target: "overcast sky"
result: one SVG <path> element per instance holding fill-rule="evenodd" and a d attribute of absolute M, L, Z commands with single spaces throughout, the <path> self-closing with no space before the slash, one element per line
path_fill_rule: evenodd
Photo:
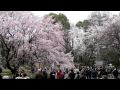
<path fill-rule="evenodd" d="M 56 14 L 61 13 L 62 13 L 66 15 L 69 20 L 70 23 L 77 24 L 75 23 L 79 21 L 83 21 L 83 20 L 88 18 L 88 17 L 92 11 L 32 11 L 34 14 L 41 17 L 47 14 L 52 13 L 58 13 Z M 120 11 L 111 11 L 111 13 L 115 14 L 119 14 Z"/>

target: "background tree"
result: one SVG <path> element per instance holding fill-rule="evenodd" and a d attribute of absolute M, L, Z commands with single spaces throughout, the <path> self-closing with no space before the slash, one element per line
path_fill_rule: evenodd
<path fill-rule="evenodd" d="M 85 32 L 83 33 L 79 36 L 80 41 L 81 39 L 83 43 L 82 45 L 85 47 L 84 52 L 83 54 L 80 54 L 81 50 L 78 50 L 78 47 L 77 50 L 75 52 L 76 55 L 81 57 L 79 60 L 81 59 L 82 61 L 79 62 L 84 62 L 84 64 L 90 65 L 90 61 L 92 65 L 93 63 L 94 65 L 94 61 L 99 58 L 102 59 L 101 56 L 101 52 L 100 52 L 102 47 L 101 46 L 99 40 L 100 42 L 100 39 L 102 36 L 104 30 L 107 26 L 109 21 L 110 21 L 109 12 L 104 12 L 96 11 L 98 12 L 93 12 L 91 13 L 89 18 L 88 19 L 83 21 L 84 22 L 79 21 L 76 25 L 78 28 L 79 26 L 79 29 L 77 33 L 80 33 L 81 31 L 81 30 Z M 76 32 L 75 28 L 74 30 L 73 28 L 74 32 Z M 77 34 L 74 36 L 78 37 Z M 80 47 L 81 47 L 79 43 L 78 45 Z M 83 38 L 80 37 L 82 36 Z"/>
<path fill-rule="evenodd" d="M 104 24 L 105 23 L 109 21 L 110 16 L 110 12 L 108 11 L 95 11 L 91 13 L 88 19 L 90 21 L 91 25 L 95 25 L 94 26 L 96 25 L 99 26 L 103 26 Z"/>
<path fill-rule="evenodd" d="M 1 11 L 0 14 L 0 26 L 1 24 L 0 31 L 0 49 L 1 63 L 4 68 L 9 68 L 14 75 L 17 70 L 18 70 L 20 66 L 24 65 L 28 65 L 31 69 L 32 72 L 35 67 L 35 65 L 34 67 L 35 61 L 41 60 L 39 61 L 43 60 L 44 63 L 48 63 L 50 65 L 53 63 L 60 64 L 64 66 L 62 67 L 67 67 L 71 68 L 74 67 L 73 62 L 73 58 L 71 55 L 71 53 L 63 53 L 67 50 L 63 47 L 65 46 L 64 36 L 64 32 L 62 29 L 62 25 L 59 23 L 57 23 L 53 24 L 54 21 L 55 20 L 48 16 L 41 18 L 40 18 L 33 15 L 29 12 L 25 12 L 21 11 L 22 12 L 14 11 Z M 61 58 L 62 56 L 62 60 Z"/>
<path fill-rule="evenodd" d="M 69 54 L 71 53 L 64 53 L 66 49 L 64 46 L 65 45 L 64 36 L 64 31 L 62 29 L 62 25 L 58 23 L 53 24 L 54 20 L 54 19 L 51 18 L 53 17 L 45 16 L 39 24 L 40 24 L 40 28 L 36 30 L 35 34 L 34 36 L 36 37 L 35 41 L 32 42 L 34 42 L 36 47 L 37 47 L 36 49 L 38 53 L 37 55 L 40 60 L 42 56 L 43 57 L 45 56 L 45 58 L 43 58 L 43 59 L 44 61 L 46 57 L 47 58 L 46 60 L 48 60 L 50 64 L 54 63 L 57 64 L 61 64 L 62 66 L 66 65 L 64 66 L 70 67 L 69 68 L 74 66 L 73 63 L 73 59 L 71 55 Z M 66 55 L 70 56 L 67 59 Z M 45 52 L 48 54 L 43 54 L 43 52 Z M 67 64 L 68 64 L 70 65 L 67 66 Z"/>
<path fill-rule="evenodd" d="M 77 22 L 76 25 L 78 28 L 84 28 L 85 32 L 87 32 L 85 31 L 89 28 L 90 24 L 90 21 L 88 20 L 84 20 L 83 22 L 81 21 Z"/>
<path fill-rule="evenodd" d="M 71 42 L 72 50 L 72 52 L 74 56 L 74 62 L 83 63 L 84 63 L 84 61 L 83 59 L 82 61 L 84 52 L 86 49 L 84 42 L 84 37 L 85 33 L 83 29 L 80 29 L 75 26 L 72 26 L 69 33 Z"/>
<path fill-rule="evenodd" d="M 58 22 L 62 24 L 63 26 L 63 30 L 67 30 L 70 29 L 70 25 L 69 21 L 65 15 L 61 13 L 57 14 L 53 13 L 48 14 L 54 18 L 52 19 L 54 19 L 56 20 L 52 23 L 58 23 Z"/>
<path fill-rule="evenodd" d="M 108 63 L 112 63 L 118 67 L 120 62 L 120 56 L 119 58 L 120 54 L 120 46 L 119 48 L 120 42 L 120 24 L 119 19 L 120 19 L 117 15 L 117 17 L 112 19 L 112 20 L 106 28 L 104 29 L 103 34 L 101 38 L 101 44 L 104 45 L 105 49 L 104 52 L 106 53 L 101 52 L 105 55 L 103 55 L 104 59 L 106 59 Z"/>
<path fill-rule="evenodd" d="M 82 21 L 78 21 L 76 24 L 76 27 L 80 28 L 83 27 L 83 22 Z"/>
<path fill-rule="evenodd" d="M 64 34 L 65 46 L 66 50 L 65 53 L 69 53 L 72 49 L 70 44 L 70 40 L 69 37 L 70 39 L 69 34 L 70 25 L 69 21 L 65 15 L 61 13 L 57 14 L 53 13 L 48 14 L 51 16 L 52 16 L 55 21 L 53 22 L 54 24 L 57 23 L 61 23 L 62 27 L 63 26 L 62 30 L 64 30 Z"/>
<path fill-rule="evenodd" d="M 16 71 L 21 63 L 19 60 L 19 56 L 18 54 L 19 48 L 23 46 L 23 39 L 21 31 L 22 29 L 22 25 L 21 25 L 25 20 L 26 18 L 26 20 L 32 15 L 28 12 L 21 12 L 5 11 L 1 11 L 0 14 L 0 19 L 1 17 L 0 22 L 1 25 L 0 30 L 0 41 L 1 49 L 0 47 L 1 54 L 2 60 L 1 58 L 2 62 L 1 60 L 3 66 L 6 67 L 11 70 L 11 71 L 14 75 Z"/>

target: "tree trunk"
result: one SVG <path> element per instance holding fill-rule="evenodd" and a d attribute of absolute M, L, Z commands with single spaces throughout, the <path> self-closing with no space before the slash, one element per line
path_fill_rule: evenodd
<path fill-rule="evenodd" d="M 9 61 L 7 61 L 7 65 L 6 63 L 7 68 L 11 71 L 13 75 L 15 75 L 17 70 L 15 69 L 17 68 L 12 68 L 10 65 Z"/>

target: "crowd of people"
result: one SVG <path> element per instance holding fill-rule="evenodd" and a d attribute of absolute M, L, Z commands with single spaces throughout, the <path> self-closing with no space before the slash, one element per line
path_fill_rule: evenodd
<path fill-rule="evenodd" d="M 59 70 L 52 69 L 51 71 L 46 69 L 47 68 L 42 69 L 38 69 L 37 73 L 35 73 L 35 75 L 34 79 L 118 79 L 119 72 L 118 71 L 115 67 L 109 68 L 111 67 L 105 68 L 107 67 L 95 67 L 87 66 L 83 66 L 78 69 L 72 69 L 68 70 L 68 69 L 63 70 L 59 69 Z M 30 77 L 28 77 L 28 75 L 24 72 L 25 73 L 15 74 L 17 75 L 13 78 L 16 79 L 30 79 Z M 7 76 L 4 76 L 0 78 L 4 79 L 9 79 L 9 77 Z"/>
<path fill-rule="evenodd" d="M 83 66 L 78 69 L 74 69 L 68 70 L 69 69 L 61 70 L 62 69 L 57 70 L 53 69 L 52 71 L 48 73 L 46 69 L 40 70 L 39 69 L 36 75 L 35 79 L 118 79 L 119 72 L 118 71 L 115 67 L 111 67 L 113 68 L 109 67 L 108 68 L 106 67 L 93 67 L 87 66 Z"/>

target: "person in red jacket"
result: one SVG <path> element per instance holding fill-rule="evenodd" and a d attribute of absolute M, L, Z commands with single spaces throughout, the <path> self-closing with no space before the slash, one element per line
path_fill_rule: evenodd
<path fill-rule="evenodd" d="M 63 74 L 61 70 L 60 69 L 57 73 L 57 79 L 63 79 Z"/>

